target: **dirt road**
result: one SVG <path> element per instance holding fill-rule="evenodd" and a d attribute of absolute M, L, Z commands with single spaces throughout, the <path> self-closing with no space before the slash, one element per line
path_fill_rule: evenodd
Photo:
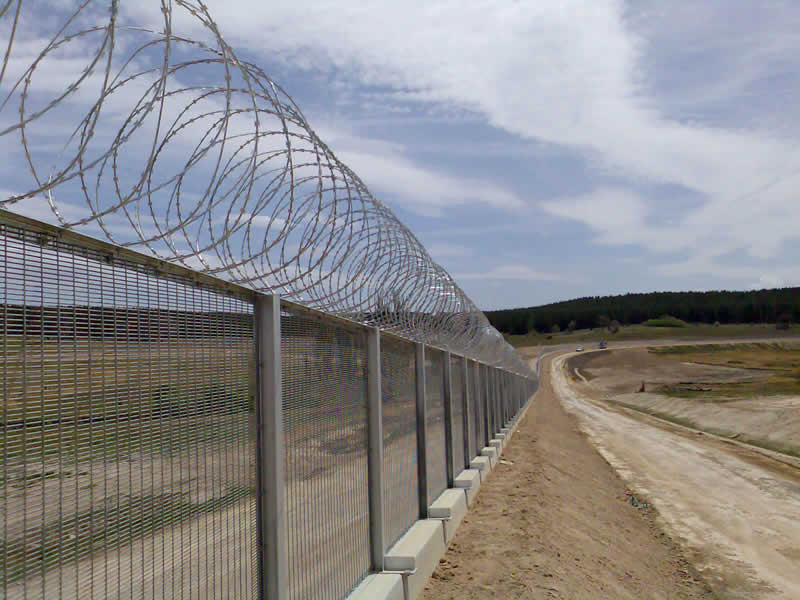
<path fill-rule="evenodd" d="M 714 599 L 706 585 L 698 581 L 676 545 L 655 525 L 656 513 L 652 508 L 632 505 L 630 490 L 586 439 L 574 417 L 565 412 L 551 389 L 548 369 L 544 367 L 538 395 L 495 471 L 481 489 L 478 501 L 467 516 L 451 546 L 433 576 L 423 597 L 430 600 L 503 598 L 516 600 L 551 599 Z"/>
<path fill-rule="evenodd" d="M 690 549 L 693 561 L 721 598 L 800 599 L 800 470 L 768 459 L 761 454 L 624 409 L 590 399 L 570 386 L 561 365 L 565 357 L 557 357 L 552 366 L 553 386 L 569 411 L 574 414 L 594 444 L 633 488 L 645 494 L 658 509 L 667 530 Z"/>

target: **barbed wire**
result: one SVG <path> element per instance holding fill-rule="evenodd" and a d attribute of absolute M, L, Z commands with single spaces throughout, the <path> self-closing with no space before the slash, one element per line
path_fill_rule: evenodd
<path fill-rule="evenodd" d="M 63 9 L 32 0 L 0 0 L 0 40 L 7 39 L 0 75 L 0 134 L 6 146 L 6 176 L 17 189 L 0 194 L 0 206 L 15 211 L 41 210 L 44 201 L 60 226 L 93 232 L 119 244 L 264 292 L 278 293 L 302 304 L 366 323 L 521 373 L 530 373 L 526 365 L 443 268 L 435 262 L 415 236 L 316 135 L 293 100 L 255 64 L 241 59 L 224 39 L 202 0 L 151 0 L 158 11 L 139 8 L 136 16 L 121 13 L 121 3 L 84 0 L 75 8 Z"/>

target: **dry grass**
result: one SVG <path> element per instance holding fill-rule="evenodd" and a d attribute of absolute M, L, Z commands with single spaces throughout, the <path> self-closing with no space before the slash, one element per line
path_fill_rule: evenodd
<path fill-rule="evenodd" d="M 736 339 L 797 338 L 800 333 L 800 327 L 796 325 L 788 330 L 777 330 L 774 324 L 728 324 L 717 326 L 702 324 L 689 324 L 685 327 L 662 328 L 639 325 L 624 326 L 614 335 L 604 328 L 598 328 L 583 330 L 577 330 L 573 333 L 563 332 L 556 334 L 540 334 L 534 331 L 524 335 L 504 335 L 505 339 L 515 347 L 522 347 L 579 343 L 588 344 L 605 340 L 612 342 L 647 340 L 703 340 L 707 339 L 732 340 Z"/>
<path fill-rule="evenodd" d="M 709 381 L 664 385 L 660 391 L 675 396 L 721 400 L 757 396 L 800 394 L 800 346 L 796 343 L 781 342 L 779 343 L 757 343 L 694 345 L 657 348 L 649 349 L 652 353 L 684 362 L 717 366 L 730 367 L 755 371 L 756 377 L 742 381 Z"/>

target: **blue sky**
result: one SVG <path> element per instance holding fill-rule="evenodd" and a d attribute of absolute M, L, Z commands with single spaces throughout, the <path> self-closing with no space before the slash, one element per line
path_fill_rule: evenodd
<path fill-rule="evenodd" d="M 800 48 L 800 4 L 794 1 L 690 0 L 623 2 L 619 0 L 359 2 L 336 0 L 279 1 L 231 0 L 207 4 L 227 41 L 244 57 L 257 63 L 293 97 L 319 135 L 403 221 L 482 309 L 527 306 L 580 296 L 659 290 L 740 289 L 800 284 L 800 132 L 797 53 Z M 158 2 L 123 3 L 124 17 L 134 23 L 158 18 Z M 191 30 L 195 24 L 178 16 L 177 24 Z"/>

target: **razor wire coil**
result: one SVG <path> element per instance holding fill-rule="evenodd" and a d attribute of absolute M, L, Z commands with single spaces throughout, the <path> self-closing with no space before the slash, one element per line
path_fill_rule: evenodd
<path fill-rule="evenodd" d="M 0 73 L 0 129 L 19 189 L 1 192 L 0 207 L 19 212 L 45 206 L 62 227 L 90 232 L 127 247 L 267 293 L 276 293 L 314 308 L 360 321 L 520 373 L 531 373 L 516 352 L 416 238 L 346 165 L 320 140 L 290 96 L 254 63 L 239 58 L 224 39 L 202 0 L 160 0 L 157 10 L 134 9 L 115 0 L 109 4 L 84 0 L 75 8 L 55 8 L 34 0 L 6 0 L 0 4 L 0 40 L 6 39 Z"/>

